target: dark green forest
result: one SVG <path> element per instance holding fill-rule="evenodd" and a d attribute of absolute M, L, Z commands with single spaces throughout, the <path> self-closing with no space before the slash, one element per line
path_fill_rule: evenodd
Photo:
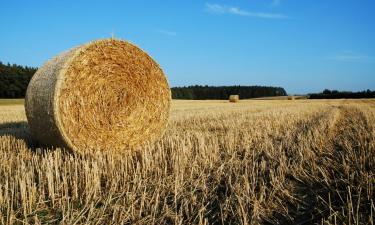
<path fill-rule="evenodd" d="M 246 99 L 251 98 L 262 97 L 285 96 L 287 94 L 284 88 L 278 87 L 254 86 L 202 86 L 197 85 L 193 86 L 183 87 L 178 87 L 172 88 L 172 99 L 189 99 L 194 100 L 217 99 L 228 99 L 229 95 L 239 95 L 241 99 Z"/>
<path fill-rule="evenodd" d="M 229 95 L 239 95 L 241 99 L 244 99 L 262 97 L 286 96 L 287 94 L 283 87 L 252 86 L 207 86 L 194 85 L 196 86 L 176 87 L 171 88 L 173 99 L 187 99 L 194 100 L 217 99 L 228 99 Z M 29 81 L 38 68 L 33 67 L 23 66 L 15 64 L 4 64 L 0 61 L 0 98 L 24 98 Z M 352 92 L 332 90 L 327 89 L 320 93 L 309 94 L 309 99 L 328 99 L 351 98 L 375 98 L 375 91 L 368 90 L 359 92 Z"/>
<path fill-rule="evenodd" d="M 309 97 L 311 99 L 349 99 L 368 98 L 375 98 L 375 91 L 368 90 L 359 92 L 355 92 L 341 91 L 325 89 L 323 92 L 314 94 L 310 94 Z"/>
<path fill-rule="evenodd" d="M 36 72 L 37 68 L 30 67 L 13 64 L 4 64 L 0 61 L 0 98 L 23 98 L 25 95 L 28 83 L 35 72 Z"/>

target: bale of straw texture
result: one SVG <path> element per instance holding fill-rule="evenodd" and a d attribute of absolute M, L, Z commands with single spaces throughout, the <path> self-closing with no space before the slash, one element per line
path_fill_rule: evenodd
<path fill-rule="evenodd" d="M 230 95 L 229 98 L 229 102 L 239 102 L 239 95 Z"/>
<path fill-rule="evenodd" d="M 295 100 L 295 96 L 288 96 L 288 100 Z"/>
<path fill-rule="evenodd" d="M 135 147 L 142 143 L 154 141 L 162 136 L 166 127 L 169 115 L 171 99 L 171 92 L 166 78 L 161 68 L 148 54 L 136 46 L 125 41 L 114 39 L 104 39 L 91 42 L 77 47 L 67 51 L 46 62 L 36 73 L 31 80 L 26 93 L 25 105 L 26 113 L 31 133 L 43 146 L 60 147 L 80 152 L 87 151 L 120 151 Z"/>

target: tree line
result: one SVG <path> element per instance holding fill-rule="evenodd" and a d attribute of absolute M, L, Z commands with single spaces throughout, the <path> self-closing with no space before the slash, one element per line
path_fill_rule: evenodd
<path fill-rule="evenodd" d="M 0 98 L 23 98 L 25 95 L 28 83 L 35 72 L 36 72 L 37 68 L 25 66 L 22 66 L 14 64 L 3 64 L 0 60 Z"/>
<path fill-rule="evenodd" d="M 229 95 L 240 95 L 240 98 L 253 98 L 257 97 L 280 96 L 286 95 L 286 92 L 283 88 L 277 87 L 249 86 L 204 86 L 194 85 L 196 86 L 178 87 L 171 88 L 172 98 L 177 99 L 228 99 Z M 36 72 L 37 68 L 25 66 L 21 66 L 16 64 L 4 64 L 0 61 L 0 98 L 21 98 L 25 97 L 26 90 L 32 76 Z"/>
<path fill-rule="evenodd" d="M 357 92 L 341 91 L 325 89 L 324 91 L 320 93 L 310 94 L 309 97 L 311 99 L 349 99 L 368 98 L 375 98 L 375 91 L 368 90 Z"/>
<path fill-rule="evenodd" d="M 172 96 L 173 99 L 188 99 L 193 100 L 216 99 L 228 99 L 229 95 L 239 95 L 241 99 L 263 97 L 286 96 L 287 94 L 284 88 L 280 87 L 258 86 L 208 86 L 194 85 L 196 86 L 177 87 L 171 88 Z M 0 98 L 24 98 L 28 84 L 31 78 L 38 68 L 32 67 L 22 66 L 15 64 L 5 64 L 0 61 Z M 309 99 L 328 99 L 351 98 L 375 98 L 375 91 L 368 90 L 359 92 L 355 92 L 341 91 L 325 89 L 322 93 L 317 93 L 309 94 Z"/>
<path fill-rule="evenodd" d="M 175 99 L 206 100 L 204 99 L 228 99 L 230 95 L 239 95 L 240 99 L 244 99 L 262 97 L 285 96 L 287 95 L 286 91 L 281 87 L 256 86 L 204 86 L 197 85 L 193 86 L 181 87 L 176 87 L 172 88 L 172 98 Z"/>

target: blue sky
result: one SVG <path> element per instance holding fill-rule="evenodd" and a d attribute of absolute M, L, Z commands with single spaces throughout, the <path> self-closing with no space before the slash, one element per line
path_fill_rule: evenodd
<path fill-rule="evenodd" d="M 94 39 L 109 38 L 113 32 L 117 38 L 129 40 L 147 51 L 162 67 L 167 75 L 171 86 L 177 86 L 197 84 L 220 85 L 263 85 L 282 86 L 290 93 L 306 93 L 320 91 L 325 88 L 354 91 L 368 89 L 375 89 L 375 0 L 220 0 L 204 1 L 198 0 L 182 1 L 172 0 L 154 1 L 149 0 L 125 1 L 59 1 L 55 0 L 39 1 L 0 0 L 0 61 L 35 66 L 40 66 L 44 61 L 65 50 Z"/>

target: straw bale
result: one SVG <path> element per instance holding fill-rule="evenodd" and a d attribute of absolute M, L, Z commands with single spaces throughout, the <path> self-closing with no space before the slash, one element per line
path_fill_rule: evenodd
<path fill-rule="evenodd" d="M 166 127 L 170 111 L 171 95 L 167 80 L 161 68 L 148 54 L 134 45 L 122 40 L 112 39 L 105 39 L 91 42 L 62 53 L 45 63 L 34 75 L 28 87 L 25 102 L 26 113 L 32 135 L 43 145 L 57 147 L 62 147 L 80 152 L 87 151 L 120 151 L 137 146 L 142 143 L 156 140 L 162 136 Z"/>
<path fill-rule="evenodd" d="M 229 101 L 235 103 L 235 102 L 239 102 L 239 95 L 230 95 L 229 97 Z"/>

